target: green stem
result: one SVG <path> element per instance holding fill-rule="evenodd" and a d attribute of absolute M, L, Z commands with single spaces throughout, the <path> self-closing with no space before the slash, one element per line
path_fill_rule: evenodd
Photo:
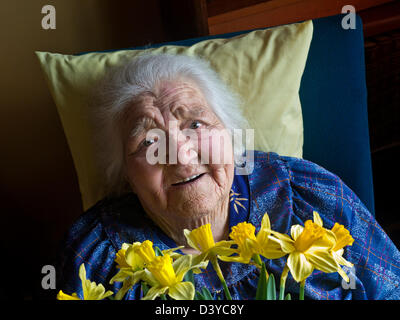
<path fill-rule="evenodd" d="M 258 264 L 261 268 L 262 266 L 262 261 L 259 254 L 254 254 L 252 257 L 252 258 L 256 264 Z"/>
<path fill-rule="evenodd" d="M 259 265 L 260 268 L 262 268 L 263 263 L 261 259 L 259 254 L 254 254 L 252 257 L 253 261 L 258 265 Z M 269 276 L 267 271 L 265 269 L 266 280 L 268 281 Z"/>
<path fill-rule="evenodd" d="M 286 264 L 282 272 L 280 281 L 280 285 L 279 300 L 284 300 L 284 297 L 285 285 L 289 270 L 288 266 Z"/>
<path fill-rule="evenodd" d="M 221 280 L 223 287 L 227 300 L 232 300 L 232 298 L 230 294 L 229 290 L 226 284 L 225 280 L 223 280 L 222 282 Z"/>
<path fill-rule="evenodd" d="M 300 282 L 299 300 L 304 300 L 304 293 L 305 283 L 306 279 L 304 279 L 304 280 Z"/>
<path fill-rule="evenodd" d="M 216 257 L 214 257 L 210 259 L 211 262 L 215 271 L 216 271 L 217 275 L 221 282 L 224 290 L 225 294 L 227 300 L 232 300 L 229 290 L 227 286 L 221 270 Z"/>

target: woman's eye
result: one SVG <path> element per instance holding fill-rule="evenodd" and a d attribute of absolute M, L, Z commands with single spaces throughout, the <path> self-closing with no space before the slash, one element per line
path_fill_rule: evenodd
<path fill-rule="evenodd" d="M 190 129 L 196 129 L 200 127 L 201 126 L 201 122 L 199 121 L 193 121 L 190 126 Z"/>
<path fill-rule="evenodd" d="M 156 139 L 145 139 L 142 143 L 143 146 L 147 147 L 154 143 L 155 141 L 156 143 Z"/>

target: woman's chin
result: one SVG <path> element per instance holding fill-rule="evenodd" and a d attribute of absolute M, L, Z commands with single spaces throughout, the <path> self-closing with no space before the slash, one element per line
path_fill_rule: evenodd
<path fill-rule="evenodd" d="M 221 195 L 220 193 L 214 191 L 216 188 L 216 184 L 212 179 L 209 174 L 204 174 L 202 177 L 195 181 L 169 190 L 168 199 L 169 208 L 176 212 L 180 212 L 186 216 L 203 216 L 215 209 L 220 199 Z"/>

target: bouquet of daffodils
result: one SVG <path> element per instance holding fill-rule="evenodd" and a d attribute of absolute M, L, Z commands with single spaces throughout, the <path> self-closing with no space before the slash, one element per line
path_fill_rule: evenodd
<path fill-rule="evenodd" d="M 80 265 L 79 274 L 82 284 L 83 300 L 101 300 L 107 298 L 121 300 L 134 285 L 140 282 L 144 293 L 142 300 L 152 300 L 157 298 L 166 299 L 171 298 L 177 300 L 203 300 L 214 299 L 208 289 L 204 288 L 199 292 L 195 290 L 193 274 L 201 273 L 210 262 L 222 284 L 226 300 L 232 300 L 232 298 L 219 265 L 218 260 L 256 265 L 260 270 L 260 274 L 255 298 L 259 300 L 276 300 L 276 286 L 273 274 L 268 274 L 261 256 L 267 259 L 277 259 L 287 256 L 280 280 L 279 299 L 290 299 L 290 294 L 285 295 L 285 285 L 287 277 L 290 272 L 294 280 L 299 283 L 299 299 L 304 300 L 304 293 L 305 281 L 312 273 L 316 269 L 326 273 L 338 272 L 347 283 L 350 279 L 340 266 L 344 265 L 352 267 L 351 263 L 343 258 L 344 247 L 352 244 L 354 240 L 344 226 L 336 223 L 331 230 L 324 228 L 323 223 L 318 213 L 314 211 L 313 221 L 307 220 L 304 225 L 292 225 L 289 236 L 272 230 L 267 212 L 263 217 L 261 227 L 256 235 L 255 226 L 246 222 L 240 223 L 233 227 L 228 241 L 222 241 L 215 243 L 211 230 L 210 223 L 193 230 L 184 230 L 188 245 L 200 253 L 196 255 L 176 253 L 181 247 L 161 251 L 149 240 L 130 244 L 124 243 L 121 248 L 116 254 L 115 260 L 118 271 L 109 283 L 122 282 L 122 286 L 116 294 L 111 291 L 106 292 L 104 286 L 86 279 L 86 273 L 84 264 Z M 76 293 L 66 294 L 60 291 L 56 298 L 60 300 L 81 300 Z"/>

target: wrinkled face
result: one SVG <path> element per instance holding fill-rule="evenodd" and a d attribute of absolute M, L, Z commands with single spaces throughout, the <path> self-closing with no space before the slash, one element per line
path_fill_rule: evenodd
<path fill-rule="evenodd" d="M 190 217 L 196 217 L 200 218 L 221 207 L 223 202 L 227 201 L 234 174 L 233 152 L 231 138 L 221 122 L 211 109 L 200 90 L 193 83 L 183 80 L 161 82 L 153 93 L 145 93 L 136 101 L 131 106 L 125 118 L 123 130 L 124 137 L 125 173 L 133 191 L 137 194 L 146 212 L 153 220 L 162 224 L 175 218 Z M 164 163 L 155 163 L 150 159 L 165 154 Z"/>

